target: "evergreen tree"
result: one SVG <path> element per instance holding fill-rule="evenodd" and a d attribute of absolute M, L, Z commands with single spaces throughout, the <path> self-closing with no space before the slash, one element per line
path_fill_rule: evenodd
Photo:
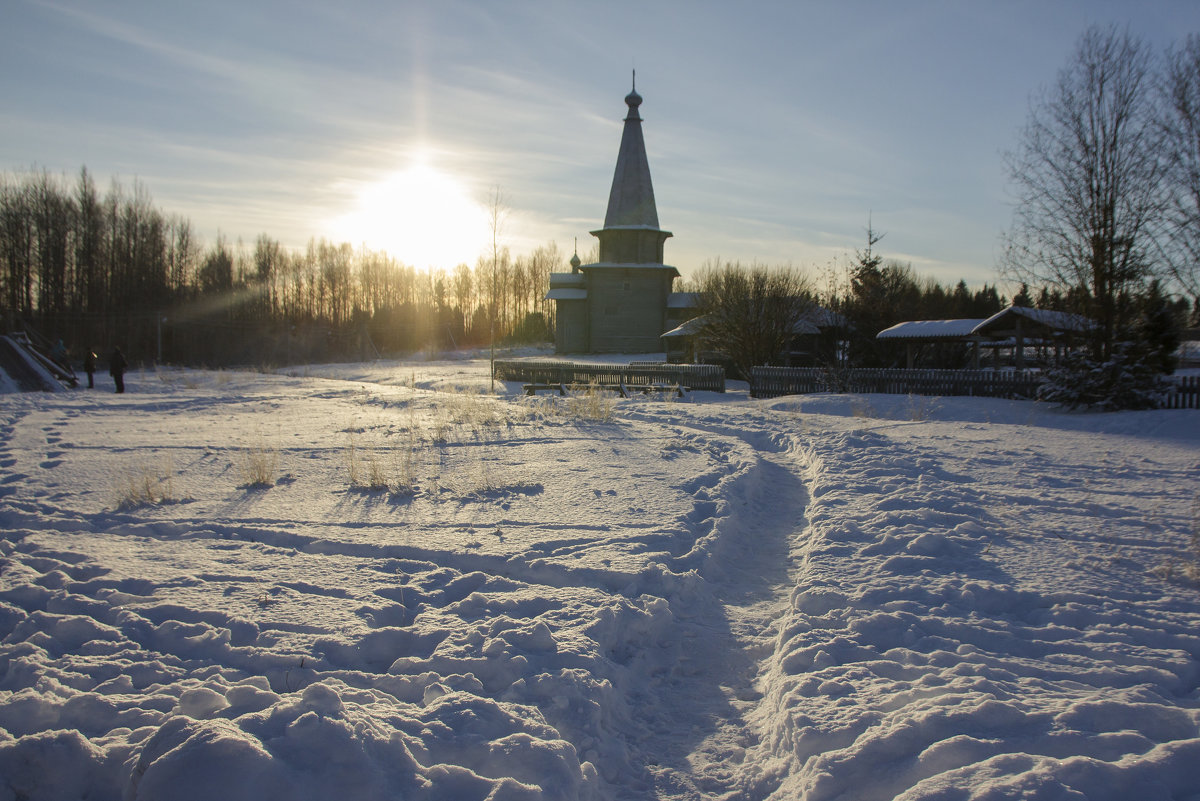
<path fill-rule="evenodd" d="M 1177 365 L 1176 352 L 1180 344 L 1180 327 L 1178 317 L 1168 298 L 1163 295 L 1159 282 L 1155 280 L 1151 282 L 1147 292 L 1138 300 L 1139 314 L 1132 333 L 1134 352 L 1144 360 L 1147 366 L 1162 374 L 1173 373 Z"/>

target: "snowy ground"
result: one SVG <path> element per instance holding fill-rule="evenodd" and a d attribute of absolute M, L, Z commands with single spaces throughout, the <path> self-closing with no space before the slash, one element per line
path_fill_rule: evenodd
<path fill-rule="evenodd" d="M 1200 485 L 1200 411 L 1070 414 L 1027 402 L 826 395 L 751 402 L 743 392 L 697 393 L 681 402 L 639 397 L 590 410 L 586 399 L 522 398 L 516 384 L 489 398 L 486 360 L 302 368 L 278 374 L 182 371 L 132 373 L 123 397 L 102 389 L 0 398 L 0 801 L 11 799 L 855 799 L 1200 799 Z"/>

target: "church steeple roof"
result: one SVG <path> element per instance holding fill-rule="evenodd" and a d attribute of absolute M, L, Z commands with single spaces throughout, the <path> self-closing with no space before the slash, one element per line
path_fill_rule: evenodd
<path fill-rule="evenodd" d="M 658 230 L 659 225 L 655 201 L 638 108 L 643 100 L 636 90 L 636 73 L 635 72 L 633 90 L 624 98 L 629 110 L 624 120 L 624 127 L 604 224 L 605 229 L 617 227 L 647 227 Z"/>

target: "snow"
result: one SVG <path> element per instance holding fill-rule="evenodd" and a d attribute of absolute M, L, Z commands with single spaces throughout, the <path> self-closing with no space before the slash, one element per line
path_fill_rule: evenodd
<path fill-rule="evenodd" d="M 1072 313 L 1014 305 L 1000 311 L 983 321 L 974 329 L 975 334 L 1000 328 L 1002 324 L 1009 325 L 1008 317 L 1023 317 L 1047 328 L 1057 331 L 1066 331 L 1085 332 L 1095 327 L 1097 323 L 1086 317 Z"/>
<path fill-rule="evenodd" d="M 271 373 L 170 370 L 129 373 L 127 389 L 0 395 L 0 799 L 719 799 L 1183 799 L 1200 797 L 1200 594 L 1200 411 L 1073 414 L 1035 403 L 976 398 L 816 395 L 753 401 L 742 391 L 617 400 L 610 422 L 572 415 L 565 398 L 523 396 L 515 383 L 489 397 L 486 359 L 301 367 Z M 254 481 L 254 459 L 266 457 L 269 481 Z"/>
<path fill-rule="evenodd" d="M 962 319 L 925 320 L 901 322 L 876 334 L 876 339 L 944 339 L 969 337 L 977 326 L 985 320 L 982 318 L 966 318 Z"/>

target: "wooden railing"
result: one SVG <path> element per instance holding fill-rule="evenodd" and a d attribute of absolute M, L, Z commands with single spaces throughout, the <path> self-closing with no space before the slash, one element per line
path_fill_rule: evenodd
<path fill-rule="evenodd" d="M 629 387 L 675 384 L 689 389 L 725 392 L 725 376 L 723 368 L 717 365 L 678 365 L 674 364 L 633 366 L 617 364 L 596 364 L 565 361 L 499 360 L 495 362 L 494 378 L 503 381 L 519 381 L 535 384 L 587 385 L 592 383 L 610 385 L 623 384 Z"/>
<path fill-rule="evenodd" d="M 760 399 L 786 395 L 825 392 L 997 397 L 1015 399 L 1033 399 L 1043 378 L 1040 373 L 984 370 L 913 370 L 899 369 L 754 367 L 752 371 L 751 395 Z M 1168 376 L 1172 389 L 1162 397 L 1162 407 L 1173 409 L 1200 409 L 1200 376 Z"/>

